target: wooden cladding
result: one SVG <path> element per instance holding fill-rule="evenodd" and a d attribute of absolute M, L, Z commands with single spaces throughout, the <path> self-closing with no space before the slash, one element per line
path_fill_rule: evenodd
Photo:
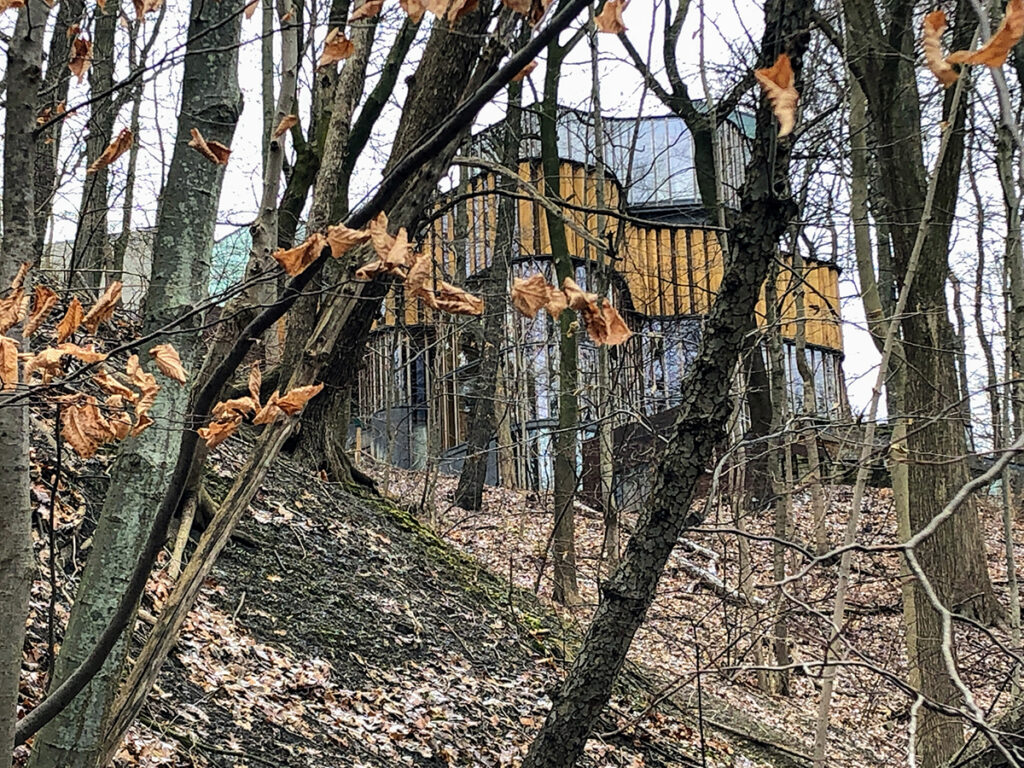
<path fill-rule="evenodd" d="M 706 315 L 722 280 L 723 256 L 715 231 L 697 226 L 641 221 L 620 211 L 621 189 L 613 178 L 603 180 L 604 232 L 598 230 L 598 180 L 592 171 L 577 163 L 563 162 L 559 188 L 567 221 L 577 226 L 565 227 L 570 253 L 583 264 L 607 257 L 577 230 L 582 230 L 605 242 L 609 236 L 616 245 L 612 263 L 625 285 L 627 297 L 622 309 L 651 318 Z M 421 248 L 432 257 L 438 277 L 462 285 L 491 264 L 498 250 L 511 261 L 550 256 L 550 246 L 544 208 L 524 187 L 496 189 L 494 173 L 480 173 L 451 192 L 458 202 L 440 213 L 430 225 Z M 842 351 L 837 267 L 829 263 L 807 262 L 802 278 L 795 281 L 790 269 L 780 269 L 778 289 L 783 336 L 792 339 L 796 334 L 794 286 L 803 284 L 807 343 L 834 350 Z M 431 311 L 414 301 L 407 304 L 400 290 L 391 292 L 386 301 L 384 324 L 393 326 L 401 316 L 407 326 L 434 322 Z M 498 201 L 504 193 L 516 196 L 517 227 L 513 243 L 496 243 Z M 522 178 L 544 195 L 544 182 L 538 162 L 522 162 L 519 171 Z M 764 324 L 765 311 L 763 295 L 757 309 L 758 322 Z"/>

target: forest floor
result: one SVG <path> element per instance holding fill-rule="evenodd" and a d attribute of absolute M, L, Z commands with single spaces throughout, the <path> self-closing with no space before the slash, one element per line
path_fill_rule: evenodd
<path fill-rule="evenodd" d="M 765 693 L 759 685 L 757 667 L 772 662 L 768 647 L 777 610 L 779 592 L 773 585 L 773 509 L 749 509 L 736 520 L 727 504 L 701 499 L 708 513 L 704 525 L 680 542 L 660 583 L 658 597 L 632 647 L 630 659 L 659 671 L 664 684 L 695 708 L 699 675 L 705 702 L 713 701 L 708 719 L 752 734 L 763 728 L 763 737 L 805 757 L 812 752 L 819 696 L 821 667 L 836 587 L 836 562 L 820 563 L 786 586 L 781 604 L 786 616 L 792 662 L 796 666 L 787 695 Z M 832 703 L 828 765 L 832 766 L 907 765 L 909 712 L 913 701 L 889 679 L 906 680 L 907 668 L 902 618 L 899 563 L 897 554 L 865 552 L 854 556 L 845 629 L 849 647 L 848 666 L 841 669 Z M 552 568 L 546 555 L 552 528 L 551 499 L 542 494 L 487 487 L 481 512 L 468 512 L 452 505 L 457 478 L 407 471 L 373 463 L 364 467 L 392 498 L 425 507 L 439 535 L 521 588 L 549 600 Z M 1006 703 L 1010 677 L 1008 655 L 996 653 L 984 630 L 958 629 L 958 651 L 962 674 L 984 711 L 997 710 Z M 563 620 L 585 628 L 596 602 L 603 525 L 600 513 L 576 504 L 576 548 L 582 605 L 570 610 L 558 608 Z M 898 542 L 890 489 L 868 489 L 856 541 L 868 546 Z M 980 496 L 978 505 L 986 531 L 990 572 L 998 596 L 1007 604 L 1004 538 L 1000 510 L 994 497 Z M 829 546 L 837 546 L 842 540 L 852 501 L 850 486 L 830 486 L 825 489 Z M 809 494 L 794 493 L 790 540 L 810 550 L 813 527 Z M 748 591 L 739 588 L 740 542 L 747 549 L 751 571 Z M 799 572 L 808 560 L 796 547 L 787 555 L 787 575 Z M 1024 554 L 1024 525 L 1018 521 L 1015 536 L 1017 562 Z M 1006 632 L 991 630 L 996 639 L 1011 644 Z M 626 514 L 624 522 L 627 531 L 635 518 Z"/>
<path fill-rule="evenodd" d="M 515 582 L 529 579 L 525 561 L 507 560 L 495 536 L 483 538 L 484 530 L 500 531 L 507 506 L 497 506 L 471 523 L 455 510 L 444 541 L 426 528 L 405 504 L 321 481 L 285 458 L 278 461 L 204 588 L 140 718 L 131 729 L 115 761 L 115 766 L 245 768 L 261 767 L 517 766 L 550 705 L 546 694 L 557 684 L 586 612 L 557 612 L 543 598 L 507 582 L 510 561 Z M 758 719 L 755 694 L 732 691 L 709 678 L 701 703 L 705 717 L 698 721 L 691 676 L 684 671 L 686 686 L 665 690 L 685 663 L 670 642 L 659 649 L 647 633 L 636 654 L 642 665 L 630 664 L 609 711 L 587 748 L 585 766 L 724 766 L 802 766 L 800 741 Z M 47 682 L 50 626 L 58 646 L 102 499 L 110 456 L 66 462 L 57 501 L 52 504 L 53 427 L 36 413 L 33 488 L 37 563 L 22 688 L 23 713 L 42 697 Z M 213 456 L 207 482 L 216 499 L 237 474 L 252 445 L 247 435 L 223 444 Z M 133 641 L 140 643 L 172 586 L 161 570 L 151 579 Z M 523 519 L 523 535 L 542 536 L 543 511 L 539 505 Z M 49 519 L 54 519 L 57 591 L 50 590 Z M 690 628 L 675 633 L 685 648 Z M 409 474 L 405 486 L 413 493 L 417 479 Z M 494 572 L 465 551 L 473 549 Z"/>

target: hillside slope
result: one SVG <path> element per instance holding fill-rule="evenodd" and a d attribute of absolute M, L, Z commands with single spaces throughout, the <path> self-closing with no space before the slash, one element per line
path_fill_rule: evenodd
<path fill-rule="evenodd" d="M 413 516 L 377 496 L 321 482 L 284 459 L 277 464 L 207 584 L 139 722 L 133 728 L 116 762 L 123 766 L 286 766 L 517 766 L 549 705 L 546 694 L 558 681 L 574 632 L 531 594 L 513 587 L 425 529 Z M 588 766 L 700 766 L 702 736 L 694 707 L 665 699 L 653 713 L 646 709 L 659 687 L 634 665 L 598 736 L 587 747 Z M 781 750 L 706 726 L 702 737 L 708 766 L 804 765 Z M 237 441 L 216 453 L 210 479 L 214 497 L 221 493 L 242 463 L 246 442 Z M 35 590 L 33 635 L 38 649 L 45 639 L 46 585 L 42 579 Z M 157 613 L 170 581 L 161 573 L 152 581 L 143 612 Z M 42 664 L 30 665 L 26 673 L 26 698 L 38 696 Z"/>

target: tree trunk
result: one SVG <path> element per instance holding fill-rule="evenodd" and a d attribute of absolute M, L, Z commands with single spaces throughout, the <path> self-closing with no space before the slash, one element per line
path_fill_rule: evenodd
<path fill-rule="evenodd" d="M 104 266 L 112 261 L 112 246 L 108 231 L 108 169 L 105 167 L 86 175 L 77 228 L 68 271 L 68 287 L 75 289 L 85 288 L 89 293 L 96 294 L 103 284 Z M 92 103 L 86 142 L 86 165 L 91 165 L 102 153 L 111 141 L 118 104 L 111 94 L 114 78 L 115 37 L 117 32 L 120 7 L 119 0 L 112 0 L 103 9 L 97 8 L 94 26 L 93 57 L 88 73 L 91 98 L 98 99 Z"/>
<path fill-rule="evenodd" d="M 483 489 L 490 455 L 489 446 L 495 435 L 499 407 L 496 401 L 497 381 L 502 357 L 505 353 L 506 314 L 509 272 L 513 256 L 517 253 L 517 202 L 513 197 L 503 196 L 498 199 L 496 228 L 492 262 L 479 286 L 486 299 L 486 314 L 481 322 L 472 324 L 468 332 L 476 334 L 478 355 L 476 372 L 473 378 L 465 459 L 454 499 L 455 504 L 467 510 L 479 510 L 482 506 Z M 507 167 L 518 166 L 521 136 L 522 83 L 510 83 L 508 91 L 508 105 L 504 124 L 506 132 L 502 148 L 501 163 Z M 514 190 L 515 181 L 496 176 L 496 184 L 503 188 Z"/>
<path fill-rule="evenodd" d="M 791 139 L 778 140 L 775 120 L 763 99 L 757 114 L 757 129 L 741 197 L 741 207 L 730 230 L 730 245 L 718 294 L 708 316 L 697 357 L 683 384 L 684 397 L 670 442 L 658 466 L 652 490 L 620 565 L 601 587 L 601 600 L 581 648 L 524 763 L 524 768 L 570 768 L 580 757 L 591 729 L 606 704 L 633 637 L 654 598 L 659 578 L 678 538 L 686 528 L 700 522 L 700 511 L 690 508 L 697 485 L 725 431 L 731 409 L 730 386 L 747 329 L 778 242 L 796 212 L 787 188 Z M 792 57 L 798 88 L 813 3 L 771 0 L 765 6 L 765 29 L 758 65 L 769 66 L 783 50 Z"/>
<path fill-rule="evenodd" d="M 230 5 L 195 0 L 191 14 L 177 136 L 167 185 L 160 210 L 150 284 L 146 300 L 143 333 L 150 333 L 177 319 L 206 297 L 212 244 L 223 171 L 188 146 L 191 128 L 198 128 L 205 137 L 229 145 L 242 105 L 237 80 L 237 52 L 241 15 Z M 51 685 L 58 683 L 85 658 L 115 611 L 151 527 L 179 451 L 179 431 L 158 426 L 162 423 L 180 424 L 185 418 L 189 390 L 163 378 L 161 391 L 151 412 L 158 425 L 123 444 L 112 470 L 110 484 Z M 101 743 L 106 715 L 121 676 L 127 643 L 124 635 L 100 672 L 74 702 L 37 735 L 31 765 L 35 768 L 93 768 Z M 196 318 L 191 328 L 172 339 L 187 370 L 194 365 L 199 338 Z"/>
<path fill-rule="evenodd" d="M 18 382 L 4 382 L 0 395 L 0 509 L 4 510 L 0 517 L 0 768 L 9 768 L 13 751 L 23 645 L 34 561 L 31 534 L 31 508 L 29 492 L 29 434 L 27 401 L 6 403 Z M 9 286 L 24 257 L 34 252 L 35 238 L 34 184 L 24 182 L 34 178 L 36 113 L 41 73 L 43 39 L 48 11 L 47 6 L 38 0 L 30 0 L 26 7 L 18 9 L 15 27 L 7 46 L 6 75 L 17 87 L 8 88 L 4 134 L 3 185 L 3 236 L 0 257 L 0 286 Z"/>

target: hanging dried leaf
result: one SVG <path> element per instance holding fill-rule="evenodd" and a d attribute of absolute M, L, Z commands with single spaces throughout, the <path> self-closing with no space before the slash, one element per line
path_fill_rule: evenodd
<path fill-rule="evenodd" d="M 13 389 L 19 384 L 18 368 L 18 347 L 14 340 L 4 336 L 0 338 L 0 384 L 4 390 Z"/>
<path fill-rule="evenodd" d="M 451 314 L 468 315 L 481 315 L 485 309 L 483 300 L 458 287 L 442 281 L 438 283 L 438 292 L 433 305 L 437 309 Z"/>
<path fill-rule="evenodd" d="M 28 298 L 25 294 L 23 288 L 19 287 L 8 296 L 0 301 L 0 334 L 4 334 L 25 318 L 28 313 Z"/>
<path fill-rule="evenodd" d="M 138 356 L 133 354 L 126 363 L 126 373 L 133 385 L 138 388 L 139 394 L 135 409 L 137 424 L 132 435 L 136 435 L 149 424 L 142 425 L 143 420 L 148 418 L 147 414 L 154 403 L 160 388 L 154 375 L 143 370 L 140 365 Z M 153 423 L 150 419 L 148 423 Z"/>
<path fill-rule="evenodd" d="M 34 289 L 34 296 L 33 305 L 22 331 L 23 336 L 28 337 L 32 336 L 58 302 L 58 295 L 50 288 L 37 284 Z"/>
<path fill-rule="evenodd" d="M 244 14 L 246 19 L 251 19 L 255 13 L 256 10 L 259 5 L 259 0 L 253 0 L 244 7 Z"/>
<path fill-rule="evenodd" d="M 0 14 L 8 10 L 25 7 L 25 0 L 0 0 Z"/>
<path fill-rule="evenodd" d="M 342 224 L 329 226 L 326 235 L 327 243 L 331 248 L 331 256 L 336 259 L 355 246 L 368 241 L 371 236 L 368 231 L 351 229 Z"/>
<path fill-rule="evenodd" d="M 72 43 L 71 56 L 69 63 L 69 69 L 73 75 L 77 76 L 79 84 L 83 81 L 86 72 L 91 64 L 92 56 L 92 42 L 77 36 Z"/>
<path fill-rule="evenodd" d="M 446 17 L 449 24 L 453 24 L 466 15 L 477 9 L 478 5 L 478 0 L 449 0 Z"/>
<path fill-rule="evenodd" d="M 121 130 L 119 134 L 106 148 L 103 152 L 87 169 L 87 174 L 94 173 L 108 166 L 130 149 L 134 137 L 132 131 L 126 128 Z"/>
<path fill-rule="evenodd" d="M 424 254 L 412 254 L 413 260 L 405 279 L 405 289 L 406 295 L 410 300 L 418 297 L 423 299 L 429 306 L 433 306 L 434 300 L 434 295 L 430 285 L 432 277 L 432 260 Z"/>
<path fill-rule="evenodd" d="M 315 261 L 320 255 L 327 242 L 326 238 L 321 233 L 314 233 L 300 245 L 288 250 L 278 250 L 273 255 L 274 259 L 280 264 L 287 274 L 294 276 L 299 274 Z"/>
<path fill-rule="evenodd" d="M 206 141 L 198 129 L 192 128 L 190 132 L 192 136 L 192 138 L 187 145 L 195 149 L 214 164 L 223 165 L 227 165 L 231 152 L 230 148 L 217 141 Z"/>
<path fill-rule="evenodd" d="M 93 382 L 103 391 L 111 396 L 118 396 L 131 402 L 135 402 L 137 398 L 135 391 L 123 384 L 106 371 L 102 370 L 93 376 Z"/>
<path fill-rule="evenodd" d="M 348 39 L 340 28 L 334 28 L 329 31 L 325 40 L 325 46 L 318 63 L 318 68 L 325 68 L 350 57 L 355 51 L 354 43 Z"/>
<path fill-rule="evenodd" d="M 596 307 L 596 303 L 599 297 L 597 294 L 584 291 L 572 278 L 565 278 L 562 287 L 567 300 L 568 306 L 573 309 L 579 311 L 585 310 L 591 307 Z"/>
<path fill-rule="evenodd" d="M 111 319 L 122 292 L 122 282 L 114 281 L 108 287 L 105 292 L 82 319 L 82 324 L 90 334 L 95 334 L 100 324 Z"/>
<path fill-rule="evenodd" d="M 117 395 L 112 395 L 106 399 L 106 405 L 112 410 L 111 414 L 107 417 L 109 426 L 113 432 L 116 439 L 120 440 L 128 437 L 131 433 L 133 426 L 130 416 L 123 410 L 118 410 L 123 408 L 123 402 L 121 397 Z"/>
<path fill-rule="evenodd" d="M 235 398 L 215 404 L 212 410 L 212 414 L 215 420 L 233 419 L 254 412 L 258 409 L 258 402 L 254 401 L 252 397 L 248 396 L 239 398 Z"/>
<path fill-rule="evenodd" d="M 350 23 L 361 19 L 370 18 L 377 15 L 381 11 L 383 4 L 383 0 L 366 0 L 359 8 L 355 10 L 349 18 Z"/>
<path fill-rule="evenodd" d="M 539 310 L 547 306 L 550 286 L 542 273 L 538 272 L 525 279 L 515 278 L 511 292 L 511 299 L 513 307 L 522 314 L 530 318 L 534 318 Z"/>
<path fill-rule="evenodd" d="M 149 354 L 154 360 L 159 370 L 166 376 L 177 381 L 182 384 L 185 384 L 187 380 L 187 374 L 183 367 L 176 349 L 170 343 L 165 343 L 154 347 L 149 350 Z"/>
<path fill-rule="evenodd" d="M 538 61 L 533 60 L 521 70 L 512 78 L 512 82 L 518 82 L 522 81 L 536 69 L 538 65 Z"/>
<path fill-rule="evenodd" d="M 262 384 L 262 377 L 259 362 L 257 361 L 252 364 L 248 379 L 248 387 L 251 397 L 255 404 L 255 408 L 258 410 L 260 406 L 260 392 Z"/>
<path fill-rule="evenodd" d="M 961 63 L 985 65 L 991 67 L 999 67 L 1004 64 L 1009 52 L 1024 35 L 1024 0 L 1010 0 L 1006 7 L 1004 17 L 994 35 L 977 51 L 958 51 L 951 54 L 946 60 L 950 64 Z"/>
<path fill-rule="evenodd" d="M 132 0 L 135 9 L 137 21 L 143 21 L 146 13 L 159 11 L 163 4 L 163 0 Z"/>
<path fill-rule="evenodd" d="M 394 244 L 394 239 L 388 232 L 388 217 L 382 210 L 374 219 L 370 221 L 368 227 L 372 244 L 379 259 L 386 260 L 388 255 Z"/>
<path fill-rule="evenodd" d="M 319 383 L 321 384 L 298 387 L 289 391 L 283 396 L 279 398 L 275 404 L 281 411 L 290 416 L 298 414 L 303 408 L 307 402 L 321 392 L 324 387 L 324 383 Z"/>
<path fill-rule="evenodd" d="M 782 52 L 771 68 L 755 70 L 755 76 L 766 96 L 772 105 L 773 111 L 780 124 L 779 138 L 789 135 L 795 127 L 797 106 L 799 97 L 794 85 L 794 74 L 789 56 Z"/>
<path fill-rule="evenodd" d="M 279 392 L 275 391 L 264 405 L 258 410 L 253 419 L 253 425 L 269 424 L 285 414 L 277 405 L 280 398 Z"/>
<path fill-rule="evenodd" d="M 400 6 L 405 12 L 413 23 L 420 23 L 426 10 L 426 4 L 421 0 L 400 0 Z"/>
<path fill-rule="evenodd" d="M 13 292 L 21 288 L 28 273 L 31 269 L 32 265 L 31 262 L 22 262 L 19 267 L 18 271 L 12 281 L 11 286 L 11 291 Z"/>
<path fill-rule="evenodd" d="M 272 137 L 274 139 L 278 139 L 298 123 L 298 116 L 294 114 L 288 114 L 283 117 L 273 132 Z"/>
<path fill-rule="evenodd" d="M 590 308 L 583 310 L 583 315 L 589 337 L 597 344 L 618 345 L 627 340 L 632 334 L 624 320 L 615 308 L 605 300 L 596 311 Z"/>
<path fill-rule="evenodd" d="M 545 308 L 555 321 L 560 317 L 561 313 L 567 309 L 569 304 L 565 293 L 552 286 L 548 285 L 548 299 Z"/>
<path fill-rule="evenodd" d="M 356 278 L 362 280 L 369 280 L 379 274 L 388 273 L 393 274 L 399 277 L 404 277 L 410 263 L 410 250 L 406 228 L 401 228 L 395 237 L 381 235 L 379 229 L 375 236 L 373 230 L 373 226 L 371 222 L 371 239 L 373 239 L 375 249 L 380 245 L 390 242 L 390 248 L 384 253 L 378 252 L 380 259 L 365 265 L 356 271 Z"/>
<path fill-rule="evenodd" d="M 945 87 L 949 87 L 957 80 L 958 74 L 954 69 L 944 58 L 942 54 L 941 37 L 947 26 L 945 13 L 940 9 L 925 15 L 923 25 L 923 38 L 922 45 L 927 65 Z"/>
<path fill-rule="evenodd" d="M 623 12 L 629 4 L 629 0 L 606 0 L 602 10 L 594 17 L 595 25 L 599 32 L 614 34 L 623 34 L 627 29 L 624 23 Z"/>
<path fill-rule="evenodd" d="M 56 332 L 56 339 L 57 343 L 62 343 L 68 339 L 78 328 L 81 324 L 83 319 L 83 308 L 77 296 L 75 296 L 70 303 L 67 311 L 57 327 Z"/>
<path fill-rule="evenodd" d="M 205 442 L 207 447 L 211 449 L 214 448 L 235 433 L 240 425 L 242 420 L 241 416 L 227 421 L 216 421 L 205 427 L 197 430 L 199 435 Z"/>
<path fill-rule="evenodd" d="M 52 377 L 61 373 L 61 357 L 70 356 L 87 363 L 101 362 L 108 357 L 105 353 L 96 352 L 92 347 L 82 347 L 67 342 L 54 347 L 48 347 L 37 354 L 31 356 L 26 360 L 24 368 L 24 378 L 27 383 L 35 371 L 40 371 L 44 383 L 49 382 Z"/>
<path fill-rule="evenodd" d="M 83 458 L 91 458 L 102 445 L 115 439 L 118 434 L 100 411 L 95 397 L 87 396 L 81 402 L 65 405 L 61 412 L 62 436 L 69 446 Z"/>

